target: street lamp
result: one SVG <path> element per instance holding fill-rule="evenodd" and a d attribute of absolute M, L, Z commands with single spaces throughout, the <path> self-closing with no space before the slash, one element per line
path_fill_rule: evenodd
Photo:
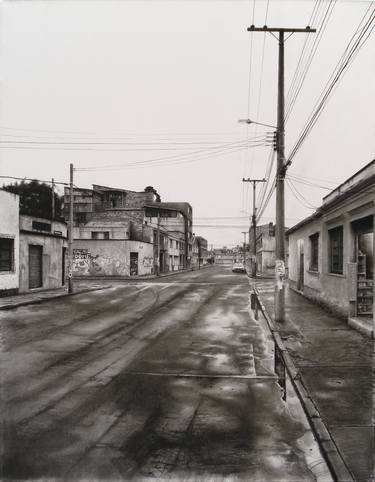
<path fill-rule="evenodd" d="M 263 126 L 268 127 L 275 129 L 277 129 L 277 127 L 270 125 L 254 121 L 248 118 L 246 119 L 239 119 L 238 122 L 239 123 L 254 124 Z"/>

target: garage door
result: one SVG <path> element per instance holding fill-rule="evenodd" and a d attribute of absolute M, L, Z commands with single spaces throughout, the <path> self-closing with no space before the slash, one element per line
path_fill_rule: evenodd
<path fill-rule="evenodd" d="M 43 268 L 42 264 L 43 256 L 43 246 L 29 245 L 29 289 L 35 288 L 42 287 L 43 283 L 42 272 Z"/>

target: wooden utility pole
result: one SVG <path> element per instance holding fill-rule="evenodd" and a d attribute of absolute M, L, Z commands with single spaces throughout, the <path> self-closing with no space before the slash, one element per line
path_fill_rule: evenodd
<path fill-rule="evenodd" d="M 74 170 L 72 162 L 70 165 L 70 192 L 69 213 L 68 246 L 69 267 L 68 276 L 68 292 L 73 294 L 73 223 L 73 203 L 74 199 L 73 184 L 73 174 Z"/>
<path fill-rule="evenodd" d="M 55 185 L 54 180 L 54 178 L 52 178 L 51 187 L 51 196 L 52 194 L 51 203 L 51 220 L 53 221 L 55 217 L 55 204 L 54 189 Z"/>
<path fill-rule="evenodd" d="M 253 257 L 254 257 L 252 265 L 252 277 L 256 278 L 257 270 L 257 252 L 256 243 L 257 239 L 256 228 L 257 225 L 256 220 L 256 183 L 262 183 L 266 182 L 266 179 L 252 179 L 248 178 L 248 179 L 243 178 L 242 181 L 245 182 L 249 182 L 253 184 L 253 213 L 252 217 L 253 237 Z M 250 230 L 249 232 L 249 246 L 250 244 Z"/>
<path fill-rule="evenodd" d="M 286 170 L 285 153 L 285 138 L 284 87 L 284 56 L 285 32 L 290 34 L 287 38 L 295 33 L 315 33 L 317 29 L 313 29 L 308 26 L 305 28 L 270 28 L 266 26 L 257 28 L 253 25 L 246 30 L 250 32 L 269 32 L 275 37 L 274 32 L 279 34 L 278 40 L 279 46 L 278 71 L 278 91 L 277 114 L 277 162 L 276 185 L 276 225 L 275 230 L 276 244 L 275 255 L 276 253 L 275 270 L 275 321 L 280 322 L 285 322 L 285 210 L 284 183 Z"/>
<path fill-rule="evenodd" d="M 157 258 L 156 262 L 157 270 L 157 276 L 160 276 L 160 211 L 158 211 L 157 226 Z"/>

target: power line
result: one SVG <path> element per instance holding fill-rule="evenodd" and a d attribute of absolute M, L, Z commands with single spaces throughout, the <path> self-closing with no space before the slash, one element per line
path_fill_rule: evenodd
<path fill-rule="evenodd" d="M 307 59 L 307 63 L 296 86 L 295 91 L 287 107 L 286 112 L 285 120 L 287 121 L 290 116 L 298 96 L 301 90 L 312 62 L 315 56 L 317 50 L 325 32 L 327 25 L 332 14 L 334 8 L 336 4 L 337 0 L 330 0 L 327 8 L 324 15 L 318 35 L 314 39 L 314 41 L 308 57 Z"/>
<path fill-rule="evenodd" d="M 311 187 L 314 187 L 330 191 L 332 191 L 332 188 L 331 188 L 314 183 L 300 179 L 294 177 L 294 176 L 287 174 L 287 177 L 295 182 Z"/>
<path fill-rule="evenodd" d="M 343 75 L 351 64 L 355 57 L 368 39 L 374 28 L 373 24 L 375 17 L 375 7 L 373 6 L 373 11 L 361 29 L 357 40 L 353 41 L 353 40 L 359 29 L 356 30 L 349 42 L 343 54 L 335 68 L 315 105 L 290 154 L 288 159 L 287 166 L 291 164 L 292 160 L 298 151 L 320 116 L 326 105 L 329 98 L 340 81 Z M 361 20 L 360 25 L 362 24 L 363 20 L 369 10 L 368 8 L 365 15 Z"/>
<path fill-rule="evenodd" d="M 318 208 L 309 203 L 306 199 L 296 188 L 290 179 L 286 178 L 286 182 L 290 190 L 297 201 L 306 208 L 309 209 L 315 210 Z"/>

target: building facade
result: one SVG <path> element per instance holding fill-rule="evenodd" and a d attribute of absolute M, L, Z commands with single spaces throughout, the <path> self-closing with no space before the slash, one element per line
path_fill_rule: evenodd
<path fill-rule="evenodd" d="M 19 287 L 19 196 L 0 189 L 0 296 L 6 296 L 18 293 Z"/>
<path fill-rule="evenodd" d="M 276 245 L 275 238 L 275 226 L 272 222 L 268 224 L 257 226 L 256 231 L 256 252 L 257 272 L 266 272 L 267 270 L 274 269 L 275 265 L 275 249 Z M 252 256 L 254 252 L 254 244 L 253 227 L 251 227 L 249 233 L 250 256 Z"/>
<path fill-rule="evenodd" d="M 41 218 L 25 215 L 20 215 L 19 220 L 20 235 L 19 238 L 19 292 L 26 292 L 30 290 L 41 289 L 52 289 L 61 287 L 65 284 L 66 270 L 67 236 L 67 230 L 66 223 L 58 221 Z"/>
<path fill-rule="evenodd" d="M 319 302 L 338 314 L 348 318 L 349 324 L 373 336 L 374 330 L 374 252 L 375 248 L 374 235 L 375 195 L 375 160 L 374 160 L 326 196 L 321 207 L 311 216 L 302 221 L 288 231 L 289 247 L 289 282 L 292 287 L 310 298 Z"/>
<path fill-rule="evenodd" d="M 158 194 L 154 188 L 148 185 L 143 192 L 138 192 L 97 185 L 93 185 L 93 190 L 74 188 L 73 195 L 74 228 L 73 235 L 75 252 L 73 270 L 74 276 L 139 276 L 178 270 L 188 266 L 192 248 L 192 209 L 188 203 L 162 203 Z M 69 215 L 70 189 L 65 187 L 64 204 L 64 212 L 67 220 Z"/>

